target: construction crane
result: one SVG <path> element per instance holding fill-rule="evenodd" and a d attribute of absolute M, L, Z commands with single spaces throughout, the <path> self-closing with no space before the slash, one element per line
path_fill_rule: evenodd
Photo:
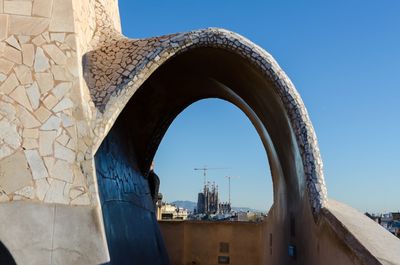
<path fill-rule="evenodd" d="M 210 170 L 214 170 L 229 169 L 227 168 L 221 168 L 215 167 L 213 168 L 205 166 L 202 168 L 194 168 L 195 171 L 203 171 L 204 181 L 204 185 L 206 185 L 206 181 L 207 171 Z"/>
<path fill-rule="evenodd" d="M 226 176 L 224 177 L 228 179 L 228 197 L 229 195 L 228 200 L 230 206 L 231 203 L 231 179 L 234 178 L 240 178 L 236 176 Z"/>

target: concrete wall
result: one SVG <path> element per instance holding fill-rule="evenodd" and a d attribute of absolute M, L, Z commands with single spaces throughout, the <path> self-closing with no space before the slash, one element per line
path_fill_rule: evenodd
<path fill-rule="evenodd" d="M 363 245 L 355 240 L 346 241 L 353 236 L 349 232 L 344 236 L 337 232 L 337 228 L 344 224 L 334 224 L 324 216 L 315 224 L 308 224 L 299 228 L 308 233 L 308 238 L 297 242 L 294 235 L 289 243 L 296 247 L 296 257 L 288 257 L 288 244 L 279 240 L 279 231 L 274 230 L 273 218 L 270 216 L 261 223 L 235 222 L 175 221 L 159 221 L 160 228 L 166 245 L 171 264 L 178 265 L 191 265 L 193 261 L 197 265 L 205 264 L 210 265 L 218 264 L 218 256 L 230 256 L 230 264 L 262 265 L 275 264 L 301 264 L 348 265 L 395 264 L 395 257 L 390 257 L 390 261 L 378 261 L 369 251 L 363 250 Z M 220 241 L 230 243 L 230 253 L 220 253 L 219 248 Z M 388 232 L 385 239 L 380 243 L 386 243 L 385 247 L 396 245 L 396 241 L 386 242 L 390 236 Z"/>
<path fill-rule="evenodd" d="M 266 249 L 265 244 L 262 239 L 263 223 L 237 222 L 217 222 L 195 221 L 159 221 L 160 226 L 166 245 L 170 259 L 171 264 L 180 265 L 193 264 L 194 261 L 196 265 L 206 264 L 211 265 L 218 264 L 218 256 L 229 256 L 231 265 L 257 265 L 262 264 L 262 256 Z M 220 252 L 220 243 L 229 243 L 229 253 Z"/>
<path fill-rule="evenodd" d="M 311 221 L 296 225 L 295 235 L 290 237 L 289 244 L 280 239 L 282 232 L 274 221 L 274 209 L 272 208 L 263 223 L 215 222 L 183 221 L 185 222 L 163 221 L 159 222 L 171 263 L 175 265 L 187 265 L 194 261 L 198 264 L 217 264 L 217 257 L 224 254 L 218 252 L 220 242 L 229 242 L 231 249 L 229 255 L 231 259 L 231 264 L 254 264 L 263 265 L 274 264 L 359 265 L 376 265 L 380 264 L 391 265 L 400 264 L 400 241 L 390 233 L 362 214 L 350 207 L 331 200 L 317 221 Z M 288 257 L 288 244 L 295 246 L 297 254 L 295 258 Z M 296 240 L 296 233 L 306 234 L 302 240 Z"/>

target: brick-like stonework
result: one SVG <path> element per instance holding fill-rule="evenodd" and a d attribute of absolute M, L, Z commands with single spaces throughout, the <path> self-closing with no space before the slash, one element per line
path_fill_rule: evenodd
<path fill-rule="evenodd" d="M 315 134 L 302 100 L 291 82 L 272 57 L 264 50 L 238 34 L 225 30 L 213 28 L 146 39 L 128 39 L 121 35 L 120 30 L 117 2 L 112 0 L 54 0 L 8 1 L 0 0 L 0 201 L 29 200 L 76 205 L 96 205 L 98 201 L 96 178 L 93 159 L 94 154 L 121 111 L 135 92 L 156 69 L 169 59 L 188 50 L 198 47 L 212 47 L 233 52 L 250 62 L 268 79 L 273 81 L 277 93 L 284 104 L 294 130 L 303 161 L 312 208 L 317 211 L 325 204 L 327 197 L 318 145 Z"/>

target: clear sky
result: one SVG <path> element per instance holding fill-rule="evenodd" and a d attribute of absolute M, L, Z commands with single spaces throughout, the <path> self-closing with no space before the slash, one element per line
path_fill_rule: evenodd
<path fill-rule="evenodd" d="M 123 31 L 128 37 L 140 38 L 209 27 L 223 27 L 245 36 L 271 53 L 294 83 L 305 103 L 316 131 L 322 155 L 329 197 L 342 201 L 362 211 L 378 212 L 400 210 L 400 4 L 399 0 L 376 1 L 372 0 L 306 1 L 237 1 L 149 0 L 143 1 L 119 0 Z M 193 105 L 180 115 L 172 125 L 161 145 L 156 157 L 156 169 L 162 180 L 161 190 L 169 201 L 177 199 L 196 199 L 192 193 L 200 190 L 202 182 L 200 174 L 191 168 L 205 165 L 231 168 L 227 171 L 217 170 L 209 173 L 221 185 L 221 191 L 227 190 L 223 176 L 228 174 L 241 176 L 233 184 L 233 204 L 263 209 L 270 206 L 272 195 L 271 183 L 264 151 L 255 131 L 245 116 L 233 106 L 217 100 L 207 100 Z M 222 196 L 226 199 L 226 191 Z"/>

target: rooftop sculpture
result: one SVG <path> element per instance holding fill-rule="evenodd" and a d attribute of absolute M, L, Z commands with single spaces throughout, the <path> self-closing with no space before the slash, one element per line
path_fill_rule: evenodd
<path fill-rule="evenodd" d="M 345 213 L 354 214 L 351 208 L 328 201 L 321 160 L 315 133 L 305 107 L 295 87 L 270 54 L 240 35 L 224 29 L 212 28 L 146 39 L 128 39 L 121 34 L 117 0 L 56 0 L 4 1 L 0 0 L 0 203 L 0 239 L 18 264 L 102 264 L 111 260 L 111 264 L 128 264 L 135 259 L 141 264 L 163 264 L 168 261 L 155 219 L 152 200 L 148 193 L 147 177 L 154 154 L 166 130 L 176 116 L 190 104 L 200 99 L 214 97 L 225 99 L 241 108 L 251 120 L 259 133 L 268 154 L 274 182 L 274 205 L 270 212 L 269 228 L 276 236 L 278 244 L 275 256 L 268 258 L 275 264 L 318 264 L 320 258 L 315 253 L 318 242 L 323 242 L 346 261 L 356 260 L 355 264 L 389 264 L 382 261 L 399 259 L 399 254 L 364 244 L 363 239 L 351 225 L 339 226 L 347 221 Z M 297 261 L 290 260 L 285 253 L 288 242 L 305 242 L 306 238 L 308 243 L 299 248 L 302 254 Z M 297 216 L 298 232 L 295 239 L 286 232 L 293 215 Z M 327 223 L 335 238 L 331 240 L 323 226 Z M 380 230 L 370 223 L 369 227 L 378 235 Z M 343 254 L 340 245 L 346 246 L 348 253 Z M 383 240 L 392 242 L 392 238 L 382 235 Z"/>

